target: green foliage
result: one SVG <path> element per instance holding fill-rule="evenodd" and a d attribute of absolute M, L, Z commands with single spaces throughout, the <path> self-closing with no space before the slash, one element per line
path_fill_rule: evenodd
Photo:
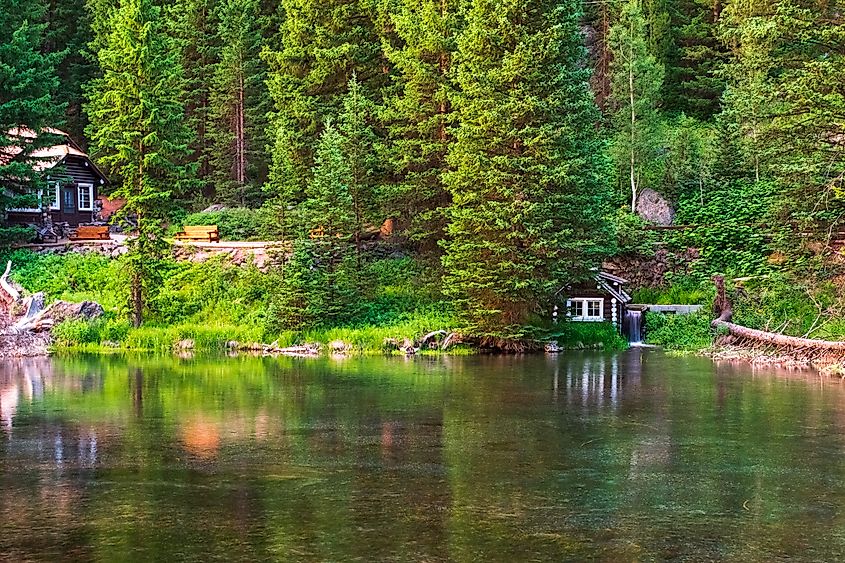
<path fill-rule="evenodd" d="M 699 312 L 687 315 L 665 314 L 650 312 L 645 313 L 644 335 L 647 343 L 660 346 L 670 350 L 696 351 L 709 347 L 713 340 L 713 331 L 710 326 L 711 317 L 706 307 Z"/>
<path fill-rule="evenodd" d="M 537 320 L 552 301 L 552 296 L 566 283 L 586 277 L 610 244 L 607 216 L 608 191 L 600 176 L 603 171 L 602 145 L 594 133 L 598 111 L 588 89 L 577 2 L 513 2 L 505 5 L 489 0 L 473 1 L 458 48 L 457 79 L 461 93 L 455 98 L 458 120 L 447 160 L 453 169 L 445 175 L 445 184 L 452 197 L 446 238 L 440 242 L 445 252 L 442 262 L 445 270 L 444 289 L 472 333 L 497 341 L 530 337 Z"/>
<path fill-rule="evenodd" d="M 273 224 L 274 219 L 270 211 L 264 208 L 257 209 L 241 208 L 227 208 L 219 211 L 192 213 L 184 217 L 182 225 L 217 225 L 221 240 L 249 241 L 272 240 Z"/>
<path fill-rule="evenodd" d="M 617 210 L 614 222 L 617 240 L 615 253 L 621 255 L 629 255 L 650 256 L 654 255 L 656 244 L 659 238 L 655 231 L 646 229 L 648 223 L 637 215 L 624 208 Z"/>
<path fill-rule="evenodd" d="M 640 288 L 633 292 L 633 302 L 645 304 L 664 305 L 676 304 L 681 305 L 691 305 L 700 304 L 709 306 L 713 302 L 715 291 L 712 280 L 701 280 L 694 278 L 682 278 L 680 279 L 673 279 L 671 284 L 664 288 Z"/>
<path fill-rule="evenodd" d="M 701 194 L 688 196 L 679 202 L 677 219 L 680 224 L 697 225 L 695 229 L 678 231 L 674 243 L 682 248 L 691 247 L 700 249 L 700 258 L 695 267 L 704 278 L 716 272 L 739 276 L 763 274 L 771 270 L 768 258 L 772 251 L 771 241 L 777 234 L 777 224 L 766 220 L 770 215 L 777 188 L 770 182 L 752 182 L 740 180 L 730 183 L 716 186 Z"/>
<path fill-rule="evenodd" d="M 613 54 L 610 82 L 611 87 L 609 100 L 614 134 L 611 150 L 621 184 L 627 184 L 630 191 L 631 212 L 635 212 L 639 192 L 646 187 L 657 187 L 658 180 L 662 175 L 662 162 L 659 156 L 662 122 L 658 110 L 665 69 L 648 47 L 646 33 L 646 23 L 640 0 L 627 0 L 623 5 L 619 18 L 611 28 L 608 37 L 609 48 Z"/>
<path fill-rule="evenodd" d="M 589 322 L 574 322 L 570 321 L 561 323 L 560 327 L 556 334 L 553 334 L 560 346 L 569 349 L 601 349 L 607 351 L 623 350 L 628 347 L 628 343 L 621 335 L 618 329 L 608 322 L 593 323 Z"/>
<path fill-rule="evenodd" d="M 59 124 L 64 109 L 55 98 L 58 87 L 55 68 L 61 58 L 61 53 L 44 54 L 40 48 L 44 39 L 45 25 L 38 23 L 45 16 L 45 3 L 40 0 L 6 0 L 0 10 L 0 145 L 3 153 L 11 154 L 14 159 L 0 158 L 0 205 L 4 210 L 12 206 L 12 198 L 39 186 L 43 179 L 32 153 L 53 143 L 54 138 L 43 133 L 43 129 Z M 27 137 L 25 129 L 39 134 L 37 138 Z"/>

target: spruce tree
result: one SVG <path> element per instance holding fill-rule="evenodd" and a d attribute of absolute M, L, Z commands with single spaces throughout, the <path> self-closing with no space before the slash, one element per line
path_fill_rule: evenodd
<path fill-rule="evenodd" d="M 154 288 L 157 272 L 156 263 L 165 248 L 162 233 L 162 223 L 171 202 L 180 192 L 182 184 L 192 173 L 191 167 L 185 165 L 190 137 L 182 104 L 184 82 L 176 43 L 166 32 L 161 20 L 161 10 L 150 0 L 124 0 L 110 20 L 107 36 L 100 39 L 97 57 L 104 76 L 92 84 L 86 109 L 90 122 L 88 130 L 96 159 L 108 169 L 116 186 L 115 195 L 127 199 L 120 216 L 129 227 L 133 222 L 137 236 L 130 239 L 130 303 L 133 325 L 138 326 L 142 322 L 147 294 Z"/>
<path fill-rule="evenodd" d="M 282 0 L 285 16 L 280 34 L 281 50 L 265 50 L 263 56 L 268 65 L 268 89 L 275 106 L 272 116 L 272 130 L 281 129 L 290 145 L 286 149 L 294 177 L 288 180 L 295 183 L 300 197 L 309 180 L 314 160 L 314 150 L 326 119 L 336 117 L 341 107 L 348 83 L 354 73 L 358 78 L 365 96 L 374 101 L 385 80 L 385 71 L 379 42 L 370 12 L 364 0 Z"/>
<path fill-rule="evenodd" d="M 446 154 L 453 137 L 450 130 L 452 109 L 453 81 L 452 71 L 458 36 L 463 24 L 462 14 L 467 0 L 398 0 L 393 3 L 382 3 L 383 17 L 388 22 L 393 36 L 383 40 L 385 55 L 393 68 L 392 81 L 380 115 L 388 133 L 385 153 L 389 167 L 390 186 L 385 195 L 387 215 L 400 218 L 410 226 L 409 232 L 412 238 L 419 241 L 426 251 L 436 250 L 436 240 L 442 237 L 444 226 L 443 210 L 448 205 L 449 195 L 442 182 L 442 173 L 446 166 Z"/>
<path fill-rule="evenodd" d="M 339 130 L 344 138 L 344 149 L 343 153 L 349 167 L 349 190 L 354 218 L 354 237 L 356 252 L 356 259 L 360 263 L 362 250 L 361 243 L 361 234 L 367 222 L 378 218 L 376 193 L 377 171 L 377 159 L 374 147 L 378 140 L 371 124 L 374 111 L 373 105 L 364 95 L 356 77 L 353 77 L 349 84 L 339 121 Z"/>
<path fill-rule="evenodd" d="M 31 156 L 36 149 L 53 144 L 54 139 L 44 129 L 61 125 L 63 107 L 56 99 L 58 84 L 55 66 L 61 56 L 56 54 L 44 55 L 40 49 L 44 39 L 45 25 L 38 22 L 44 19 L 44 6 L 40 1 L 24 0 L 5 0 L 0 11 L 0 148 L 0 201 L 4 209 L 16 205 L 14 199 L 42 185 L 42 175 L 36 169 L 36 163 Z M 24 133 L 26 129 L 35 133 L 36 138 Z"/>
<path fill-rule="evenodd" d="M 208 128 L 209 144 L 207 159 L 210 167 L 209 178 L 217 194 L 216 200 L 243 206 L 254 204 L 260 192 L 259 187 L 266 177 L 265 146 L 265 116 L 268 111 L 265 66 L 259 57 L 262 46 L 261 25 L 258 0 L 221 0 L 215 12 L 217 22 L 216 42 L 221 45 L 212 71 Z"/>
<path fill-rule="evenodd" d="M 49 0 L 46 19 L 48 24 L 46 29 L 44 51 L 62 55 L 62 60 L 55 70 L 60 84 L 55 98 L 66 107 L 66 130 L 76 142 L 85 145 L 84 131 L 86 124 L 86 119 L 82 110 L 84 85 L 97 75 L 97 66 L 93 60 L 86 56 L 88 42 L 91 36 L 91 15 L 86 8 L 84 0 Z"/>
<path fill-rule="evenodd" d="M 621 11 L 619 18 L 610 30 L 609 42 L 612 53 L 610 109 L 615 135 L 613 143 L 613 152 L 620 178 L 625 178 L 629 188 L 631 212 L 636 212 L 637 199 L 643 184 L 661 175 L 654 170 L 658 164 L 660 136 L 660 117 L 658 109 L 664 72 L 663 67 L 649 50 L 646 33 L 646 24 L 639 0 L 627 0 Z"/>
<path fill-rule="evenodd" d="M 554 295 L 568 283 L 588 278 L 604 253 L 609 239 L 607 217 L 608 191 L 601 178 L 604 172 L 603 149 L 595 131 L 599 115 L 589 89 L 582 35 L 579 28 L 580 4 L 573 0 L 521 0 L 503 4 L 493 0 L 474 0 L 467 16 L 467 28 L 458 41 L 457 78 L 461 93 L 455 98 L 458 121 L 447 162 L 454 169 L 444 176 L 453 201 L 448 213 L 448 237 L 443 243 L 444 289 L 452 299 L 471 333 L 498 342 L 535 336 L 534 326 L 550 313 Z"/>
<path fill-rule="evenodd" d="M 292 323 L 309 323 L 313 325 L 333 325 L 348 319 L 354 308 L 355 296 L 355 270 L 353 236 L 355 225 L 354 202 L 350 190 L 353 174 L 344 153 L 347 141 L 337 128 L 329 122 L 325 127 L 315 152 L 315 165 L 312 179 L 306 191 L 306 199 L 298 206 L 297 217 L 302 227 L 295 242 L 293 255 L 284 269 L 283 303 L 280 314 L 287 322 L 289 328 L 302 328 Z"/>

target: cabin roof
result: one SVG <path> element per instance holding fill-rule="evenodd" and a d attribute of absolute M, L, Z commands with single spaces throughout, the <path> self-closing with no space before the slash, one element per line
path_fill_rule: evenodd
<path fill-rule="evenodd" d="M 78 157 L 87 161 L 96 175 L 100 177 L 105 184 L 109 180 L 77 143 L 73 141 L 67 133 L 58 129 L 48 127 L 44 129 L 45 133 L 61 137 L 64 142 L 54 145 L 33 150 L 30 156 L 34 160 L 33 167 L 36 171 L 41 172 L 57 167 L 70 156 Z M 19 145 L 0 147 L 0 165 L 6 164 L 23 152 Z M 8 131 L 7 136 L 31 141 L 37 137 L 37 133 L 27 128 L 14 128 Z"/>

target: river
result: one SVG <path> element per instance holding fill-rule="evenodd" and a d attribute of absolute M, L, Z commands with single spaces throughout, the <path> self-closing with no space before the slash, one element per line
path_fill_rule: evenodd
<path fill-rule="evenodd" d="M 451 357 L 310 359 L 71 356 L 0 364 L 0 560 L 343 561 L 834 561 L 845 557 L 845 385 L 812 373 L 792 373 L 668 356 L 656 350 L 635 349 L 615 355 L 587 353 L 521 357 Z"/>

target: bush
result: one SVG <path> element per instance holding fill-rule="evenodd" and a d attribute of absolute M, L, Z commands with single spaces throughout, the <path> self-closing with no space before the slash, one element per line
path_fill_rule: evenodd
<path fill-rule="evenodd" d="M 623 338 L 618 329 L 608 322 L 599 322 L 595 323 L 587 322 L 564 321 L 560 325 L 556 337 L 559 344 L 564 348 L 573 349 L 596 348 L 606 350 L 622 350 L 628 347 L 627 341 Z"/>
<path fill-rule="evenodd" d="M 183 225 L 217 225 L 221 240 L 253 241 L 260 240 L 267 240 L 271 231 L 269 223 L 271 219 L 269 212 L 263 209 L 233 208 L 212 212 L 201 212 L 187 215 L 182 222 Z"/>
<path fill-rule="evenodd" d="M 648 344 L 658 345 L 671 350 L 680 350 L 695 351 L 709 347 L 713 340 L 713 331 L 710 325 L 711 319 L 705 307 L 699 312 L 687 315 L 667 314 L 656 313 L 647 311 L 645 315 L 645 339 Z"/>

